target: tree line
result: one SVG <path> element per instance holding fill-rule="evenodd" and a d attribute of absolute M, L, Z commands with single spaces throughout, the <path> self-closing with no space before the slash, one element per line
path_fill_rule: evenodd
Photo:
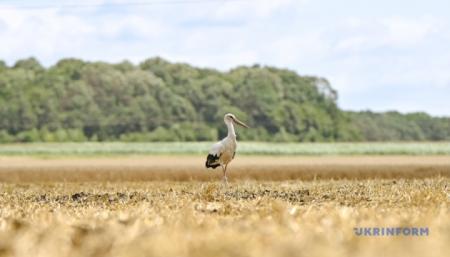
<path fill-rule="evenodd" d="M 136 65 L 126 61 L 115 64 L 100 62 L 88 62 L 76 59 L 64 59 L 46 69 L 34 58 L 20 60 L 10 67 L 0 60 L 0 143 L 14 142 L 119 141 L 207 141 L 216 140 L 227 133 L 223 121 L 223 115 L 229 111 L 250 125 L 253 129 L 238 131 L 238 138 L 242 140 L 286 142 L 375 141 L 426 141 L 450 140 L 450 118 L 432 117 L 424 113 L 401 114 L 397 112 L 379 113 L 367 112 L 345 112 L 337 106 L 337 93 L 326 79 L 312 76 L 300 76 L 294 71 L 272 67 L 262 67 L 258 65 L 237 67 L 226 72 L 205 68 L 196 68 L 184 63 L 172 63 L 160 58 L 150 58 Z"/>

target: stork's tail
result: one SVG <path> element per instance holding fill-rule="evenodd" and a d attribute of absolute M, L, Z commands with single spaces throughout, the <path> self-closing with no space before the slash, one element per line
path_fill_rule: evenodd
<path fill-rule="evenodd" d="M 214 169 L 218 167 L 219 166 L 220 166 L 219 160 L 219 156 L 210 154 L 208 154 L 207 159 L 205 164 L 206 168 L 212 168 Z"/>

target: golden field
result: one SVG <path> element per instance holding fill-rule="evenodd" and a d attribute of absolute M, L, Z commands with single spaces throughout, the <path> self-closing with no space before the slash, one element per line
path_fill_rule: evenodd
<path fill-rule="evenodd" d="M 450 158 L 443 156 L 420 156 L 300 157 L 240 156 L 230 166 L 230 186 L 224 187 L 219 181 L 221 171 L 208 171 L 203 168 L 203 157 L 193 156 L 59 158 L 0 157 L 0 256 L 74 257 L 79 256 L 258 256 L 447 256 L 450 252 Z M 428 227 L 429 236 L 356 236 L 354 227 Z"/>
<path fill-rule="evenodd" d="M 222 173 L 220 167 L 214 170 L 204 168 L 205 156 L 195 155 L 155 155 L 148 156 L 49 157 L 5 156 L 0 156 L 0 182 L 60 182 L 69 181 L 73 182 L 136 181 L 215 181 L 219 180 Z M 423 178 L 435 176 L 450 177 L 450 156 L 384 156 L 238 156 L 228 167 L 230 181 L 239 180 L 279 181 L 292 180 L 337 179 L 402 178 Z"/>

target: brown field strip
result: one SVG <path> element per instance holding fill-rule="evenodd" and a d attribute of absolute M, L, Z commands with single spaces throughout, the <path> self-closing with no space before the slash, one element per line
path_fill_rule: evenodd
<path fill-rule="evenodd" d="M 204 168 L 204 156 L 141 156 L 127 157 L 50 158 L 46 159 L 29 157 L 0 157 L 0 182 L 41 182 L 62 181 L 73 182 L 96 181 L 150 181 L 154 180 L 189 181 L 208 181 L 220 179 L 221 173 L 220 167 L 215 170 L 208 170 Z M 437 176 L 450 177 L 450 156 L 333 156 L 311 157 L 238 156 L 229 166 L 229 180 L 269 180 L 276 181 L 300 179 L 304 180 L 321 179 L 345 179 L 390 178 L 420 178 Z"/>

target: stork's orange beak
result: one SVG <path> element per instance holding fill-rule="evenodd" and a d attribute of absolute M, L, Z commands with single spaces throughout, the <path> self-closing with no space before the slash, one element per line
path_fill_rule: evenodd
<path fill-rule="evenodd" d="M 237 124 L 243 127 L 248 128 L 250 127 L 244 123 L 236 118 L 233 118 L 233 121 Z"/>

